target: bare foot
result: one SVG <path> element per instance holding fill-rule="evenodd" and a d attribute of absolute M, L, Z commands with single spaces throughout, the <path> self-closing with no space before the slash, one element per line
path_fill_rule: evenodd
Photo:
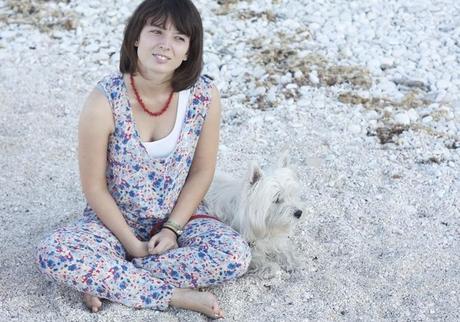
<path fill-rule="evenodd" d="M 202 313 L 211 318 L 216 319 L 222 318 L 224 317 L 222 309 L 220 309 L 217 299 L 214 295 L 208 292 L 202 292 L 190 289 L 174 289 L 170 304 L 175 307 L 180 308 L 187 309 L 195 311 Z"/>
<path fill-rule="evenodd" d="M 102 305 L 102 303 L 98 297 L 85 293 L 83 296 L 83 301 L 90 310 L 91 312 L 95 313 L 99 311 Z"/>

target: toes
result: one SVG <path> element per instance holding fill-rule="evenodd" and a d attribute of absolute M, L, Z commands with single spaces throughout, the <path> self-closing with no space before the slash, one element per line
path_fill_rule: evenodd
<path fill-rule="evenodd" d="M 83 298 L 84 303 L 85 303 L 88 308 L 92 313 L 98 313 L 102 305 L 102 303 L 98 297 L 89 295 L 90 294 L 85 294 Z"/>
<path fill-rule="evenodd" d="M 93 297 L 92 300 L 92 312 L 95 313 L 99 312 L 100 309 L 102 305 L 101 301 L 97 297 Z"/>
<path fill-rule="evenodd" d="M 94 303 L 91 307 L 91 309 L 92 313 L 96 313 L 100 311 L 101 305 L 94 305 Z"/>
<path fill-rule="evenodd" d="M 214 314 L 215 317 L 218 318 L 222 318 L 224 317 L 223 310 L 219 308 L 218 304 L 217 303 L 213 305 L 212 306 L 212 310 Z"/>

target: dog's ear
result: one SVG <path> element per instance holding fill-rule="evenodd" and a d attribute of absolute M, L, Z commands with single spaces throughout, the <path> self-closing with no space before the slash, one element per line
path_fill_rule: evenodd
<path fill-rule="evenodd" d="M 262 170 L 259 165 L 255 162 L 251 162 L 250 166 L 249 167 L 249 177 L 248 175 L 250 185 L 252 185 L 259 181 L 263 174 Z"/>
<path fill-rule="evenodd" d="M 280 168 L 284 168 L 289 167 L 290 163 L 289 156 L 289 147 L 286 145 L 281 151 L 280 155 L 277 161 L 277 167 Z"/>

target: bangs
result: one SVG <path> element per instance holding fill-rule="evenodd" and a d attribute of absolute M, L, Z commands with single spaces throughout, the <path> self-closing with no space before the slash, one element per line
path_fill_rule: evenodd
<path fill-rule="evenodd" d="M 157 26 L 166 29 L 166 24 L 169 18 L 173 25 L 174 25 L 178 32 L 189 37 L 192 37 L 196 31 L 193 29 L 193 24 L 190 20 L 190 13 L 185 10 L 183 6 L 176 6 L 174 2 L 164 2 L 162 6 L 160 6 L 155 11 L 147 13 L 146 17 L 144 21 L 144 25 L 148 24 L 152 26 Z"/>

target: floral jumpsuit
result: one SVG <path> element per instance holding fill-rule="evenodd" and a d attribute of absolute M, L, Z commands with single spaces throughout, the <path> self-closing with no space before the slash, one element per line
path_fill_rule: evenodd
<path fill-rule="evenodd" d="M 249 247 L 237 232 L 217 219 L 208 218 L 206 205 L 202 202 L 197 208 L 196 213 L 186 225 L 183 233 L 178 239 L 179 248 L 167 251 L 163 254 L 131 259 L 118 239 L 99 219 L 88 204 L 85 209 L 82 217 L 74 223 L 57 230 L 39 244 L 35 261 L 42 273 L 55 280 L 86 293 L 137 308 L 150 308 L 162 310 L 167 308 L 174 288 L 194 288 L 216 285 L 241 276 L 247 269 L 251 257 Z M 109 137 L 106 175 L 108 188 L 128 224 L 140 240 L 147 241 L 168 217 L 174 207 L 188 174 L 209 104 L 211 83 L 207 77 L 201 76 L 192 88 L 179 139 L 173 152 L 163 158 L 151 158 L 142 144 L 134 122 L 125 84 L 122 74 L 116 73 L 101 80 L 97 86 L 104 93 L 111 105 L 115 124 L 114 133 Z"/>

